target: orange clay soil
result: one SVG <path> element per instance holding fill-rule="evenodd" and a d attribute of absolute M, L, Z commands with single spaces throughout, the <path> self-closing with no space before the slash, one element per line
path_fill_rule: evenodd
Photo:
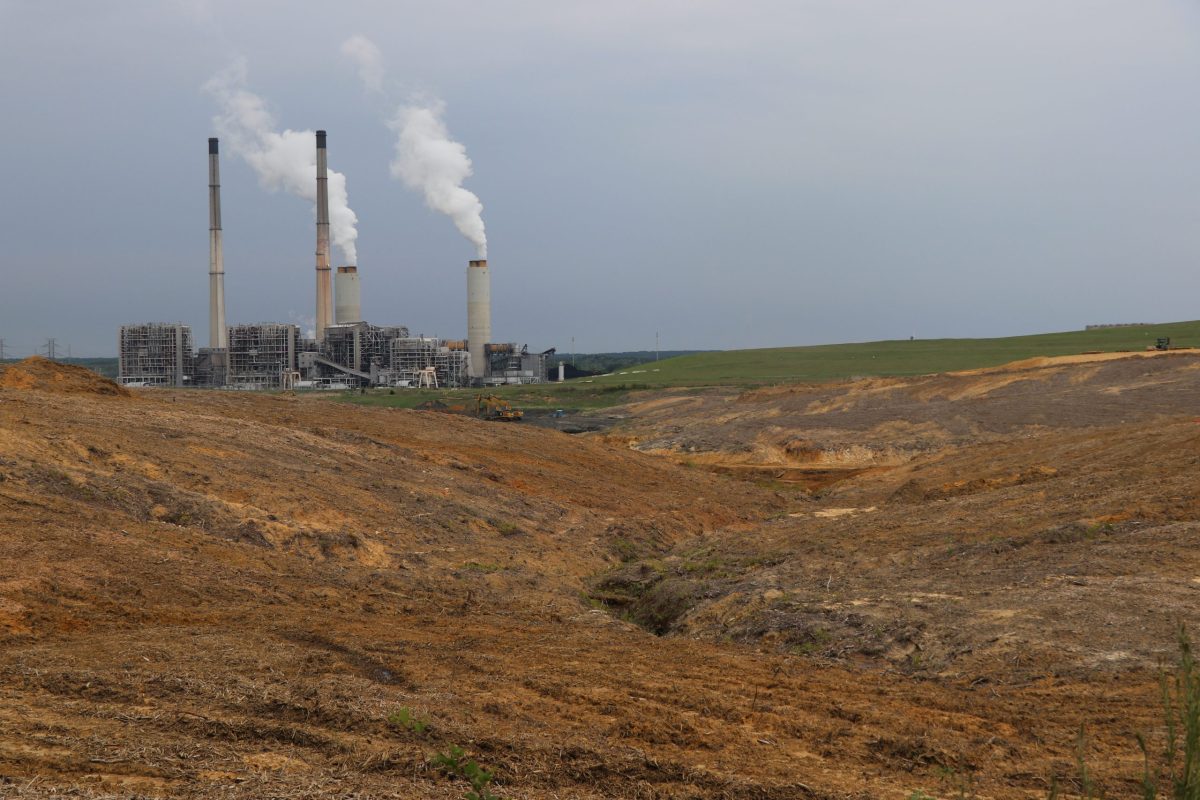
<path fill-rule="evenodd" d="M 1049 777 L 1072 775 L 1077 730 L 1086 723 L 1090 766 L 1113 797 L 1136 796 L 1141 763 L 1132 734 L 1157 731 L 1155 654 L 1170 654 L 1171 617 L 1190 614 L 1200 589 L 1195 543 L 1200 428 L 1189 419 L 1044 425 L 1042 432 L 965 422 L 960 438 L 933 436 L 925 452 L 902 443 L 898 466 L 873 468 L 812 498 L 682 466 L 603 441 L 440 414 L 340 406 L 322 398 L 147 390 L 128 394 L 73 367 L 26 363 L 0 373 L 0 797 L 461 798 L 470 786 L 435 769 L 430 756 L 457 744 L 497 775 L 493 791 L 506 798 L 907 798 L 916 790 L 953 797 L 964 780 L 980 798 L 1044 797 Z M 839 444 L 875 448 L 883 438 L 881 420 L 836 429 Z M 422 732 L 397 721 L 401 709 L 429 724 Z"/>

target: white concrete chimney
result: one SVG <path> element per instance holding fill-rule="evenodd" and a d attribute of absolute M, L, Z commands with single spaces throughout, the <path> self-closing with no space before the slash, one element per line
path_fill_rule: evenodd
<path fill-rule="evenodd" d="M 467 328 L 468 348 L 471 358 L 471 376 L 481 378 L 486 376 L 486 364 L 485 345 L 491 341 L 490 295 L 490 279 L 487 260 L 473 260 L 469 262 L 467 273 Z"/>
<path fill-rule="evenodd" d="M 361 306 L 361 290 L 356 266 L 343 266 L 337 268 L 335 279 L 335 317 L 337 324 L 343 324 L 362 321 Z"/>

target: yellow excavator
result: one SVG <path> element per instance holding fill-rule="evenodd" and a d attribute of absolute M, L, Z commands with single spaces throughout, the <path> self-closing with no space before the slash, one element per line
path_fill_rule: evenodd
<path fill-rule="evenodd" d="M 484 420 L 513 422 L 522 420 L 523 412 L 512 407 L 509 403 L 494 395 L 477 394 L 473 407 L 467 404 L 448 404 L 438 400 L 431 400 L 417 406 L 417 410 L 439 411 L 445 413 L 453 413 L 473 416 Z"/>
<path fill-rule="evenodd" d="M 509 403 L 494 395 L 485 395 L 481 394 L 476 397 L 475 416 L 484 419 L 496 421 L 521 421 L 523 417 L 523 412 L 512 407 Z"/>

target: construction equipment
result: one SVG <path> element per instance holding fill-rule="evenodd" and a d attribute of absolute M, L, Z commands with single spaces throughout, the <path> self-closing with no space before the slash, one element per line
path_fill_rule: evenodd
<path fill-rule="evenodd" d="M 512 407 L 509 403 L 494 395 L 485 395 L 481 394 L 476 397 L 475 417 L 495 421 L 521 421 L 523 417 L 523 412 Z"/>
<path fill-rule="evenodd" d="M 1170 337 L 1160 337 L 1156 339 L 1155 349 L 1161 351 L 1170 350 Z"/>
<path fill-rule="evenodd" d="M 478 394 L 473 405 L 467 405 L 458 403 L 449 404 L 437 399 L 430 400 L 417 406 L 417 410 L 434 411 L 472 416 L 481 419 L 495 421 L 521 421 L 523 417 L 523 412 L 512 407 L 509 403 L 494 395 Z"/>

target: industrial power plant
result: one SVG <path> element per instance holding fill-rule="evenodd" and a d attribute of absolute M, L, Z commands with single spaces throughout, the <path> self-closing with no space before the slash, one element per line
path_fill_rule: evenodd
<path fill-rule="evenodd" d="M 407 326 L 377 326 L 362 319 L 360 274 L 356 264 L 331 268 L 326 131 L 316 131 L 316 207 L 315 324 L 312 339 L 303 335 L 298 325 L 287 323 L 227 324 L 225 310 L 218 138 L 208 139 L 210 260 L 209 265 L 209 346 L 195 349 L 190 325 L 179 323 L 146 323 L 121 325 L 119 336 L 119 382 L 134 387 L 186 387 L 258 390 L 281 389 L 350 389 L 370 387 L 458 387 L 545 383 L 548 362 L 555 350 L 531 353 L 525 345 L 492 342 L 489 268 L 486 259 L 470 261 L 467 268 L 467 337 L 458 341 L 411 335 Z"/>

